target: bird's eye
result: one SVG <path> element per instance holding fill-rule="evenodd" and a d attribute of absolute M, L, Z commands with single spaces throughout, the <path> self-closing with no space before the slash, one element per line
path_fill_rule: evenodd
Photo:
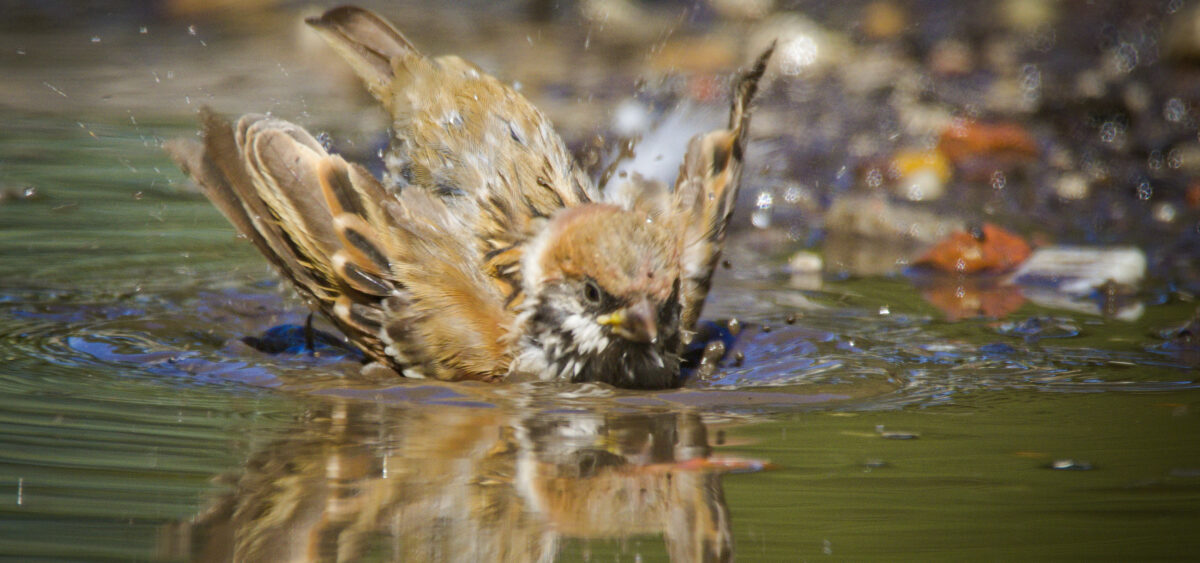
<path fill-rule="evenodd" d="M 589 279 L 585 284 L 583 294 L 585 298 L 590 304 L 597 305 L 600 303 L 602 297 L 602 293 L 597 283 Z"/>

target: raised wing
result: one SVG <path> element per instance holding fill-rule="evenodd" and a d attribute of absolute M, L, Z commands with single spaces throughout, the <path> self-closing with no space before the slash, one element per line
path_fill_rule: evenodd
<path fill-rule="evenodd" d="M 386 161 L 389 172 L 384 182 L 391 189 L 419 188 L 442 199 L 467 224 L 488 272 L 513 306 L 520 296 L 519 262 L 523 243 L 539 228 L 543 220 L 561 208 L 597 199 L 596 187 L 574 161 L 548 119 L 517 92 L 457 56 L 424 57 L 391 25 L 370 11 L 354 7 L 340 7 L 307 21 L 351 64 L 371 92 L 392 115 L 394 135 Z"/>
<path fill-rule="evenodd" d="M 503 297 L 480 271 L 473 239 L 464 236 L 461 222 L 440 199 L 420 190 L 391 194 L 365 170 L 325 151 L 307 132 L 285 121 L 257 116 L 244 116 L 235 127 L 206 108 L 202 111 L 203 143 L 177 139 L 164 147 L 235 226 L 288 278 L 314 309 L 322 312 L 373 359 L 398 367 L 407 375 L 455 379 L 469 378 L 484 379 L 502 376 L 508 365 L 506 334 L 513 317 L 503 308 Z"/>
<path fill-rule="evenodd" d="M 773 44 L 761 54 L 752 68 L 740 76 L 735 86 L 728 129 L 715 131 L 693 138 L 690 142 L 673 194 L 674 204 L 673 218 L 683 234 L 682 269 L 681 328 L 691 331 L 699 316 L 709 289 L 714 268 L 720 257 L 728 223 L 737 197 L 750 118 L 750 105 L 774 48 Z"/>

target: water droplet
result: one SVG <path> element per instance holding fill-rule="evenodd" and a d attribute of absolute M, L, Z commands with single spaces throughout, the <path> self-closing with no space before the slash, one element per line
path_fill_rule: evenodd
<path fill-rule="evenodd" d="M 93 36 L 90 41 L 92 42 L 90 43 L 99 43 L 101 42 L 101 38 L 98 36 Z"/>
<path fill-rule="evenodd" d="M 818 44 L 813 37 L 806 35 L 798 35 L 783 45 L 778 54 L 780 72 L 786 75 L 796 75 L 817 61 L 819 52 Z"/>
<path fill-rule="evenodd" d="M 1170 98 L 1164 106 L 1163 113 L 1165 120 L 1173 123 L 1177 123 L 1183 120 L 1187 117 L 1187 109 L 1181 98 Z"/>
<path fill-rule="evenodd" d="M 995 190 L 999 191 L 1005 189 L 1007 182 L 1006 175 L 1002 171 L 996 170 L 998 171 L 993 172 L 991 179 L 991 187 Z"/>
<path fill-rule="evenodd" d="M 1116 144 L 1123 139 L 1125 131 L 1124 125 L 1115 121 L 1108 121 L 1102 124 L 1100 132 L 1100 140 L 1105 143 Z"/>
<path fill-rule="evenodd" d="M 1174 148 L 1168 152 L 1166 159 L 1167 166 L 1172 169 L 1177 169 L 1182 166 L 1183 156 L 1181 152 L 1178 148 Z"/>
<path fill-rule="evenodd" d="M 1147 165 L 1150 170 L 1160 170 L 1164 164 L 1164 158 L 1160 150 L 1152 150 L 1147 159 Z"/>
<path fill-rule="evenodd" d="M 890 310 L 889 306 L 885 305 L 884 305 L 879 308 L 879 310 L 878 314 L 881 316 L 886 316 L 890 315 Z"/>
<path fill-rule="evenodd" d="M 316 135 L 316 139 L 323 149 L 328 152 L 332 152 L 332 144 L 333 144 L 331 136 L 326 132 L 320 132 Z"/>
<path fill-rule="evenodd" d="M 189 35 L 193 36 L 197 35 L 197 29 L 195 25 L 190 25 L 187 27 L 187 31 Z"/>
<path fill-rule="evenodd" d="M 1119 73 L 1128 73 L 1134 69 L 1139 63 L 1139 58 L 1137 50 L 1133 45 L 1127 42 L 1123 42 L 1110 52 L 1114 66 Z"/>
<path fill-rule="evenodd" d="M 790 186 L 785 190 L 783 198 L 786 203 L 791 204 L 795 204 L 799 202 L 804 191 L 798 186 Z"/>
<path fill-rule="evenodd" d="M 1037 102 L 1040 97 L 1040 90 L 1042 82 L 1040 71 L 1036 65 L 1032 64 L 1027 64 L 1022 67 L 1021 74 L 1020 86 L 1023 96 L 1027 102 Z"/>
<path fill-rule="evenodd" d="M 1139 200 L 1146 201 L 1150 199 L 1153 195 L 1154 189 L 1148 180 L 1142 180 L 1137 187 L 1137 196 Z"/>
<path fill-rule="evenodd" d="M 770 226 L 774 198 L 772 193 L 766 189 L 758 193 L 755 206 L 756 208 L 752 214 L 751 221 L 754 226 L 760 228 L 766 228 Z"/>
<path fill-rule="evenodd" d="M 872 168 L 867 172 L 866 181 L 869 188 L 879 188 L 883 182 L 883 173 L 877 168 Z"/>
<path fill-rule="evenodd" d="M 141 26 L 139 29 L 139 33 L 143 35 L 149 34 L 148 33 L 148 28 L 145 26 Z"/>
<path fill-rule="evenodd" d="M 756 207 L 759 209 L 770 209 L 773 205 L 773 195 L 770 191 L 764 190 L 759 193 L 756 200 Z"/>

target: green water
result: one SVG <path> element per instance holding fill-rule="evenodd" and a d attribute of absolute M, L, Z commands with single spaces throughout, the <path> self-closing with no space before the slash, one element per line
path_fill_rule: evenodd
<path fill-rule="evenodd" d="M 743 333 L 746 363 L 717 373 L 742 377 L 742 386 L 700 385 L 692 395 L 603 393 L 597 398 L 556 399 L 546 391 L 355 383 L 352 362 L 263 354 L 229 342 L 276 324 L 303 320 L 301 307 L 281 297 L 263 264 L 202 198 L 188 191 L 150 141 L 122 125 L 80 127 L 41 119 L 21 122 L 0 137 L 7 183 L 35 182 L 39 197 L 2 204 L 0 423 L 0 553 L 18 558 L 175 559 L 194 553 L 216 534 L 202 524 L 222 502 L 253 497 L 282 475 L 260 460 L 326 466 L 346 449 L 366 467 L 351 479 L 315 471 L 307 478 L 356 489 L 356 498 L 378 495 L 391 512 L 360 507 L 355 518 L 381 518 L 364 531 L 362 556 L 389 560 L 397 544 L 436 543 L 435 528 L 395 529 L 420 502 L 377 492 L 389 479 L 383 465 L 460 466 L 445 479 L 416 479 L 438 499 L 468 503 L 471 482 L 493 462 L 455 444 L 498 434 L 524 434 L 501 459 L 510 495 L 536 505 L 515 483 L 522 456 L 530 455 L 559 470 L 576 466 L 547 452 L 579 447 L 579 435 L 537 431 L 538 423 L 579 428 L 586 438 L 628 458 L 681 464 L 677 453 L 636 457 L 647 446 L 630 435 L 676 440 L 684 427 L 645 422 L 690 413 L 703 423 L 712 455 L 771 462 L 769 470 L 712 474 L 673 467 L 678 475 L 712 480 L 695 489 L 726 508 L 733 549 L 741 560 L 848 559 L 1078 559 L 1137 560 L 1189 557 L 1200 545 L 1193 531 L 1200 518 L 1200 408 L 1193 371 L 1155 350 L 1151 331 L 1186 319 L 1187 305 L 1150 306 L 1141 322 L 1127 323 L 1080 316 L 1081 336 L 1030 343 L 996 333 L 994 320 L 943 322 L 900 280 L 846 281 L 804 295 L 823 308 L 805 307 L 797 325 L 785 325 L 787 287 L 728 279 L 715 296 L 714 310 L 735 309 L 775 330 Z M 535 525 L 523 520 L 442 515 L 449 528 L 565 529 L 555 544 L 562 559 L 663 560 L 668 555 L 658 528 L 588 533 L 561 524 L 559 515 Z M 579 479 L 585 497 L 610 495 L 613 485 Z M 338 409 L 354 413 L 337 432 L 328 427 Z M 445 436 L 444 452 L 437 439 L 447 423 L 472 429 Z M 1006 342 L 1012 349 L 989 357 L 980 346 Z M 295 532 L 282 543 L 309 542 L 302 529 Z M 333 493 L 302 488 L 329 504 Z M 602 508 L 591 519 L 623 518 Z M 796 341 L 813 345 L 784 355 Z M 1075 469 L 1049 468 L 1073 460 Z M 37 158 L 12 157 L 33 150 Z"/>

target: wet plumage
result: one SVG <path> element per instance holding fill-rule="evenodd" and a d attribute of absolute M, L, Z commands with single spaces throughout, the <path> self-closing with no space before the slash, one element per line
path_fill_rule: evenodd
<path fill-rule="evenodd" d="M 578 167 L 547 118 L 518 93 L 456 56 L 424 57 L 385 19 L 360 8 L 342 7 L 308 21 L 348 61 L 393 119 L 391 147 L 385 156 L 387 171 L 382 183 L 361 167 L 329 153 L 304 129 L 277 119 L 248 114 L 232 125 L 209 110 L 202 111 L 203 142 L 173 140 L 166 148 L 214 203 L 299 291 L 314 309 L 323 313 L 373 360 L 411 377 L 496 380 L 512 375 L 571 381 L 601 381 L 624 387 L 663 388 L 678 384 L 680 350 L 701 311 L 736 196 L 749 120 L 748 107 L 770 51 L 736 83 L 729 128 L 692 138 L 674 190 L 614 190 L 610 202 Z"/>

